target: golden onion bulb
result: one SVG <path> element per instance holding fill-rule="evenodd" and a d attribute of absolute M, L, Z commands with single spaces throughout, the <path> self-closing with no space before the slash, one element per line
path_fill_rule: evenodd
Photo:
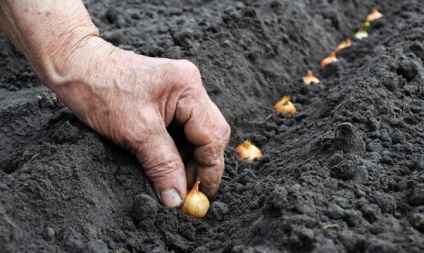
<path fill-rule="evenodd" d="M 199 191 L 199 185 L 201 181 L 198 177 L 194 185 L 190 191 L 188 192 L 183 204 L 180 210 L 184 213 L 188 215 L 199 219 L 204 217 L 207 213 L 210 206 L 210 203 L 206 195 Z"/>
<path fill-rule="evenodd" d="M 355 38 L 361 40 L 368 37 L 368 33 L 365 28 L 361 28 L 355 35 Z"/>
<path fill-rule="evenodd" d="M 303 78 L 303 80 L 306 85 L 310 85 L 312 83 L 318 83 L 320 82 L 318 78 L 314 76 L 312 72 L 310 71 L 308 71 L 306 75 Z"/>
<path fill-rule="evenodd" d="M 296 113 L 296 108 L 294 104 L 290 101 L 290 96 L 283 96 L 283 98 L 274 105 L 274 109 L 279 112 L 282 113 L 288 114 L 290 115 Z"/>
<path fill-rule="evenodd" d="M 239 156 L 241 159 L 245 159 L 252 162 L 262 157 L 262 152 L 255 146 L 248 141 L 244 141 L 244 142 L 237 147 L 236 146 L 236 150 L 239 154 Z"/>
<path fill-rule="evenodd" d="M 383 14 L 379 12 L 378 8 L 373 8 L 372 12 L 369 14 L 368 15 L 366 19 L 368 21 L 373 21 L 377 19 L 379 19 L 383 17 Z"/>
<path fill-rule="evenodd" d="M 334 51 L 337 52 L 345 48 L 351 47 L 352 43 L 353 42 L 349 39 L 346 39 L 346 40 L 339 44 Z"/>
<path fill-rule="evenodd" d="M 337 61 L 338 60 L 336 56 L 336 52 L 334 51 L 332 52 L 331 52 L 329 56 L 321 61 L 320 65 L 322 66 L 320 67 L 324 67 L 329 64 Z"/>

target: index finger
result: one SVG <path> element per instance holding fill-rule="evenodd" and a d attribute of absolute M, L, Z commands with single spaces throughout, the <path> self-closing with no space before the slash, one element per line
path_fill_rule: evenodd
<path fill-rule="evenodd" d="M 195 146 L 194 155 L 194 159 L 197 164 L 197 175 L 201 180 L 201 190 L 210 198 L 214 197 L 218 189 L 224 169 L 224 151 L 230 137 L 230 128 L 224 117 L 215 104 L 210 99 L 203 88 L 198 96 L 191 96 L 183 98 L 179 101 L 176 109 L 175 118 L 178 123 L 184 125 L 184 130 L 187 140 Z"/>

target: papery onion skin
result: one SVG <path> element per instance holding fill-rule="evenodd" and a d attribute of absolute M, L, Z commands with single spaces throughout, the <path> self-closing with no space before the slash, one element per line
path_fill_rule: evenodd
<path fill-rule="evenodd" d="M 373 21 L 377 19 L 379 19 L 383 17 L 383 14 L 378 11 L 378 8 L 373 8 L 372 12 L 366 16 L 368 17 L 365 19 L 368 21 Z"/>
<path fill-rule="evenodd" d="M 339 44 L 334 51 L 337 52 L 345 48 L 350 47 L 351 47 L 352 43 L 350 39 L 346 39 L 346 40 Z"/>
<path fill-rule="evenodd" d="M 368 34 L 366 30 L 362 29 L 361 29 L 355 34 L 355 38 L 361 40 L 368 37 Z"/>
<path fill-rule="evenodd" d="M 245 159 L 252 162 L 262 157 L 262 152 L 255 146 L 248 141 L 245 141 L 237 147 L 236 150 L 239 154 L 239 156 L 241 159 Z"/>
<path fill-rule="evenodd" d="M 288 114 L 290 115 L 296 113 L 296 108 L 292 102 L 290 102 L 290 96 L 284 96 L 283 98 L 274 105 L 274 109 L 279 112 L 282 113 Z"/>
<path fill-rule="evenodd" d="M 310 85 L 312 83 L 318 83 L 320 82 L 318 78 L 315 77 L 311 71 L 308 71 L 305 77 L 303 77 L 303 80 L 306 85 Z"/>
<path fill-rule="evenodd" d="M 336 52 L 334 51 L 332 52 L 331 52 L 329 56 L 321 61 L 320 66 L 323 67 L 324 67 L 329 64 L 333 62 L 339 61 L 338 60 L 336 56 Z"/>
<path fill-rule="evenodd" d="M 184 213 L 190 216 L 200 219 L 207 215 L 210 205 L 210 204 L 209 200 L 206 195 L 199 191 L 199 185 L 201 181 L 198 177 L 193 187 L 187 194 L 183 204 L 180 210 Z"/>

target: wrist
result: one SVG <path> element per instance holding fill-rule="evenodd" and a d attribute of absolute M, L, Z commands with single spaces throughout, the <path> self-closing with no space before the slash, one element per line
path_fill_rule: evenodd
<path fill-rule="evenodd" d="M 99 36 L 98 30 L 92 22 L 82 2 L 73 0 L 64 0 L 59 2 L 51 0 L 15 1 L 9 0 L 4 1 L 0 1 L 0 28 L 16 47 L 19 51 L 23 53 L 31 65 L 33 69 L 42 80 L 48 84 L 56 82 L 57 76 L 61 76 L 60 67 L 70 54 L 78 49 L 78 48 L 87 38 Z"/>
<path fill-rule="evenodd" d="M 82 52 L 84 51 L 88 53 L 92 50 L 98 49 L 98 45 L 103 41 L 99 36 L 98 30 L 94 25 L 89 27 L 77 27 L 72 33 L 68 33 L 63 36 L 56 36 L 48 39 L 44 42 L 24 53 L 30 64 L 41 80 L 51 89 L 56 92 L 65 83 L 70 82 L 69 71 L 70 67 L 66 67 L 79 55 L 83 55 Z M 79 60 L 85 61 L 84 56 Z"/>
<path fill-rule="evenodd" d="M 90 108 L 82 108 L 91 104 L 91 102 L 97 101 L 96 104 L 101 104 L 98 100 L 107 100 L 111 93 L 112 85 L 113 80 L 108 79 L 109 74 L 115 70 L 113 64 L 112 59 L 116 58 L 120 50 L 97 36 L 89 36 L 81 39 L 71 47 L 65 49 L 59 54 L 52 55 L 44 72 L 46 74 L 44 82 L 54 91 L 60 100 L 64 103 L 81 118 L 85 118 L 82 114 L 89 112 Z"/>

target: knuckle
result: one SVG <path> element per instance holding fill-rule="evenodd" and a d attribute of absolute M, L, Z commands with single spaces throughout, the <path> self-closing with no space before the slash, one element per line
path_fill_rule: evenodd
<path fill-rule="evenodd" d="M 214 142 L 211 143 L 202 147 L 202 148 L 195 151 L 195 158 L 198 163 L 203 166 L 210 167 L 214 167 L 219 165 L 221 161 L 223 151 L 221 146 Z"/>
<path fill-rule="evenodd" d="M 182 68 L 183 68 L 188 72 L 193 73 L 191 74 L 196 74 L 200 75 L 200 71 L 196 65 L 190 61 L 186 60 L 178 60 L 177 62 L 179 63 Z"/>
<path fill-rule="evenodd" d="M 153 166 L 143 165 L 144 170 L 147 176 L 153 181 L 159 181 L 162 179 L 168 178 L 170 177 L 178 170 L 179 166 L 183 166 L 177 161 L 165 161 L 163 162 L 157 163 Z"/>
<path fill-rule="evenodd" d="M 201 84 L 201 76 L 199 68 L 193 63 L 187 60 L 178 60 L 177 62 L 179 71 L 178 72 L 182 75 L 184 80 L 190 80 L 190 82 L 185 82 L 185 84 L 190 85 L 197 85 Z"/>
<path fill-rule="evenodd" d="M 218 130 L 216 132 L 217 144 L 222 150 L 226 148 L 225 147 L 229 141 L 231 136 L 231 128 L 229 124 L 224 120 L 217 125 Z"/>
<path fill-rule="evenodd" d="M 219 184 L 219 179 L 215 178 L 213 178 L 207 177 L 209 178 L 205 178 L 202 182 L 204 187 L 208 188 L 209 189 L 213 189 L 218 188 Z"/>
<path fill-rule="evenodd" d="M 223 138 L 226 144 L 227 143 L 228 143 L 230 139 L 231 133 L 231 128 L 230 126 L 226 121 L 225 124 L 223 128 L 224 130 L 223 134 Z"/>

